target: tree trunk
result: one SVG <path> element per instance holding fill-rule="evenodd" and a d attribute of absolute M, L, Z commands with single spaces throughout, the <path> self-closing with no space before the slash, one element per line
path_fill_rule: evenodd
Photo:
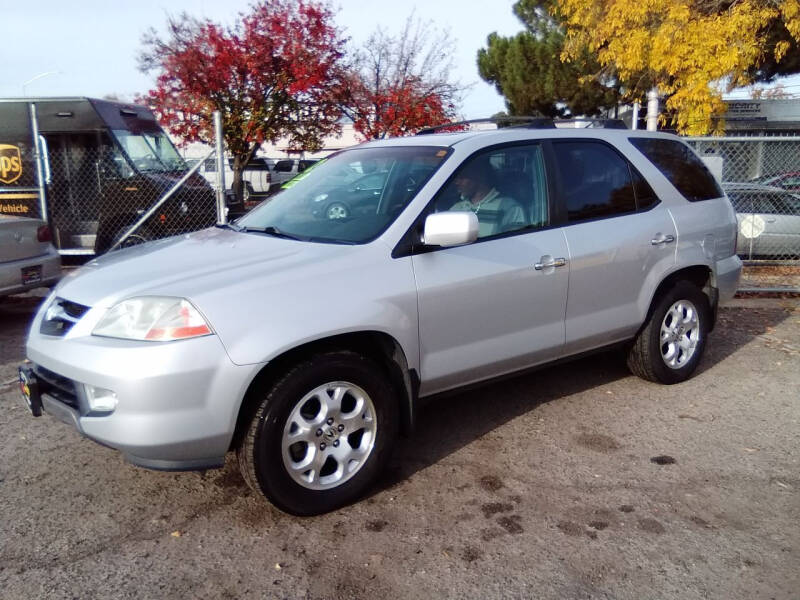
<path fill-rule="evenodd" d="M 244 168 L 247 162 L 248 155 L 240 155 L 238 154 L 233 157 L 233 167 L 232 165 L 233 176 L 231 186 L 233 192 L 237 203 L 242 203 L 244 200 L 244 181 L 242 176 Z"/>
<path fill-rule="evenodd" d="M 246 167 L 252 160 L 259 146 L 258 144 L 253 144 L 244 154 L 233 154 L 233 166 L 232 164 L 233 177 L 231 187 L 236 199 L 237 203 L 242 203 L 244 200 L 245 186 L 245 182 L 242 175 Z"/>

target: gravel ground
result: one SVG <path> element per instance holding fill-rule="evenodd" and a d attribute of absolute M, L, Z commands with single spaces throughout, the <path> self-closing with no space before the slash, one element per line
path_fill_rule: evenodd
<path fill-rule="evenodd" d="M 800 292 L 800 264 L 788 265 L 767 265 L 759 266 L 757 263 L 744 266 L 740 283 L 740 289 L 765 288 Z"/>
<path fill-rule="evenodd" d="M 464 393 L 425 406 L 417 432 L 402 443 L 384 479 L 371 496 L 350 507 L 318 518 L 288 517 L 248 491 L 232 461 L 223 470 L 194 473 L 157 473 L 126 465 L 115 451 L 99 446 L 47 416 L 36 420 L 25 413 L 14 382 L 17 363 L 23 358 L 23 337 L 37 298 L 0 299 L 0 597 L 4 599 L 57 598 L 533 598 L 706 598 L 737 599 L 800 598 L 800 299 L 742 299 L 723 309 L 697 377 L 683 384 L 664 388 L 629 376 L 618 354 L 600 355 Z"/>

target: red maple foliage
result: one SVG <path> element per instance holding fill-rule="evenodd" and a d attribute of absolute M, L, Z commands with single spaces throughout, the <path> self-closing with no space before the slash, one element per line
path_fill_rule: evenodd
<path fill-rule="evenodd" d="M 311 150 L 319 148 L 323 137 L 339 130 L 340 111 L 331 91 L 339 88 L 344 42 L 332 21 L 333 14 L 327 5 L 311 0 L 259 0 L 251 5 L 248 13 L 240 14 L 232 27 L 225 27 L 207 20 L 198 20 L 185 14 L 169 19 L 167 36 L 163 40 L 152 28 L 143 39 L 144 49 L 140 56 L 140 69 L 157 73 L 156 86 L 144 98 L 171 132 L 186 142 L 213 142 L 213 112 L 218 109 L 222 115 L 225 145 L 234 159 L 234 190 L 240 197 L 242 192 L 241 172 L 263 142 L 287 138 L 293 146 Z"/>
<path fill-rule="evenodd" d="M 353 119 L 355 130 L 366 139 L 379 139 L 389 136 L 403 136 L 428 126 L 444 123 L 452 118 L 455 108 L 453 104 L 448 102 L 437 91 L 430 91 L 423 83 L 414 78 L 380 89 L 369 88 L 361 78 L 352 76 L 348 81 L 348 98 L 344 112 Z"/>
<path fill-rule="evenodd" d="M 380 28 L 369 38 L 362 48 L 351 53 L 350 63 L 343 78 L 344 85 L 339 90 L 342 112 L 353 121 L 355 130 L 366 139 L 379 139 L 389 136 L 403 136 L 426 127 L 451 121 L 455 116 L 460 86 L 450 80 L 454 43 L 447 32 L 436 32 L 429 25 L 415 19 L 412 14 L 398 36 L 392 36 Z"/>

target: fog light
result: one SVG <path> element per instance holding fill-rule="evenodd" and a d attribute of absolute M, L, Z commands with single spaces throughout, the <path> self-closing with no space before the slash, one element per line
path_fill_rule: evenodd
<path fill-rule="evenodd" d="M 93 412 L 111 412 L 116 408 L 117 402 L 116 393 L 110 390 L 86 384 L 84 386 L 90 410 Z"/>

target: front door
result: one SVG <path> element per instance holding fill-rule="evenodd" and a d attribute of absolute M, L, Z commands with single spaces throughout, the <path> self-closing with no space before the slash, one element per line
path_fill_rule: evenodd
<path fill-rule="evenodd" d="M 426 395 L 513 371 L 560 356 L 564 342 L 564 319 L 569 267 L 566 241 L 561 229 L 549 229 L 548 194 L 540 145 L 531 143 L 490 150 L 476 155 L 464 164 L 433 201 L 434 210 L 473 210 L 479 219 L 480 229 L 478 241 L 464 246 L 438 249 L 413 256 L 412 262 L 418 289 L 422 394 Z"/>

